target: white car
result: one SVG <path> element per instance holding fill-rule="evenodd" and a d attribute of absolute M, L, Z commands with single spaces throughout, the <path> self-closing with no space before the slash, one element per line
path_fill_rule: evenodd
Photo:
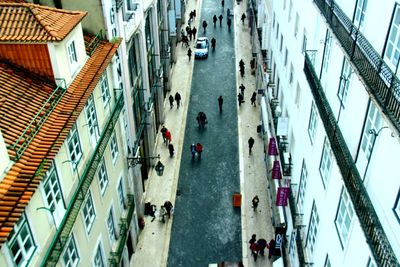
<path fill-rule="evenodd" d="M 208 57 L 209 47 L 209 42 L 207 37 L 199 37 L 197 40 L 194 53 L 196 59 L 197 58 L 206 58 Z"/>

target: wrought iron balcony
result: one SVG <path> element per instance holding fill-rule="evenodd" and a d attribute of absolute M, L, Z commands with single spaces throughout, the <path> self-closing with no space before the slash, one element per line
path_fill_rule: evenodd
<path fill-rule="evenodd" d="M 126 218 L 121 218 L 120 223 L 120 236 L 116 251 L 110 253 L 111 257 L 109 260 L 110 264 L 110 266 L 115 267 L 120 266 L 120 263 L 122 258 L 122 254 L 127 240 L 129 228 L 132 221 L 133 216 L 135 207 L 134 199 L 133 195 L 129 194 L 128 197 L 128 210 Z"/>
<path fill-rule="evenodd" d="M 352 22 L 333 0 L 313 0 L 326 20 L 337 39 L 347 54 L 353 67 L 357 70 L 358 74 L 366 85 L 368 91 L 379 104 L 384 112 L 398 132 L 400 132 L 400 84 L 399 80 L 369 42 L 358 30 Z"/>
<path fill-rule="evenodd" d="M 91 157 L 87 163 L 83 174 L 69 204 L 63 219 L 58 228 L 48 249 L 41 266 L 56 266 L 60 256 L 66 244 L 86 195 L 90 187 L 97 170 L 99 164 L 102 160 L 103 154 L 107 147 L 109 140 L 113 134 L 116 123 L 118 122 L 119 116 L 124 104 L 123 94 L 121 93 L 116 101 L 111 114 L 100 137 L 95 149 Z"/>
<path fill-rule="evenodd" d="M 384 231 L 382 226 L 362 181 L 346 143 L 338 126 L 333 112 L 325 96 L 324 91 L 313 66 L 308 50 L 305 55 L 304 72 L 309 84 L 317 107 L 333 152 L 343 178 L 344 184 L 349 194 L 361 226 L 376 263 L 380 266 L 399 266 L 396 257 Z"/>
<path fill-rule="evenodd" d="M 43 125 L 51 114 L 64 95 L 66 91 L 66 85 L 64 79 L 55 79 L 58 85 L 39 110 L 33 118 L 20 136 L 13 145 L 6 147 L 15 151 L 15 155 L 10 158 L 15 161 L 19 159 L 40 130 Z"/>

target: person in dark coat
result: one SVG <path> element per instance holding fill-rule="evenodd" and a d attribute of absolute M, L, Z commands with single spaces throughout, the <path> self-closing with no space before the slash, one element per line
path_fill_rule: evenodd
<path fill-rule="evenodd" d="M 217 40 L 213 37 L 211 40 L 211 46 L 213 51 L 215 51 L 216 41 Z"/>
<path fill-rule="evenodd" d="M 242 24 L 244 25 L 244 21 L 246 18 L 246 16 L 244 12 L 241 17 Z"/>
<path fill-rule="evenodd" d="M 259 248 L 257 242 L 253 242 L 255 243 L 251 244 L 251 247 L 250 245 L 251 252 L 254 258 L 254 261 L 258 260 L 257 259 L 258 254 L 259 252 Z"/>
<path fill-rule="evenodd" d="M 167 128 L 163 125 L 160 131 L 162 134 L 163 139 L 163 143 L 166 143 L 166 139 L 165 134 L 167 130 Z"/>
<path fill-rule="evenodd" d="M 244 87 L 243 83 L 241 83 L 241 85 L 239 87 L 240 90 L 242 95 L 244 96 L 245 85 Z"/>
<path fill-rule="evenodd" d="M 254 106 L 256 106 L 256 99 L 257 93 L 255 92 L 253 92 L 252 96 L 250 100 L 251 100 L 251 104 Z"/>
<path fill-rule="evenodd" d="M 203 33 L 206 33 L 206 29 L 208 24 L 207 23 L 205 20 L 203 20 L 202 25 L 203 29 Z"/>
<path fill-rule="evenodd" d="M 168 217 L 170 218 L 171 214 L 171 211 L 173 207 L 172 203 L 169 201 L 165 201 L 164 204 L 164 206 L 167 212 Z"/>
<path fill-rule="evenodd" d="M 224 7 L 224 0 L 221 0 L 221 5 L 223 9 Z"/>
<path fill-rule="evenodd" d="M 266 247 L 267 247 L 267 242 L 266 240 L 261 238 L 261 239 L 258 240 L 257 243 L 259 250 L 260 254 L 263 256 L 264 256 L 264 252 Z"/>
<path fill-rule="evenodd" d="M 228 17 L 227 22 L 229 32 L 231 30 L 231 26 L 232 22 L 231 18 Z"/>
<path fill-rule="evenodd" d="M 175 100 L 177 105 L 177 109 L 179 109 L 180 106 L 181 96 L 177 91 L 175 95 Z"/>
<path fill-rule="evenodd" d="M 196 146 L 193 142 L 190 147 L 190 150 L 192 154 L 192 159 L 194 159 L 196 154 Z"/>
<path fill-rule="evenodd" d="M 223 16 L 221 13 L 218 18 L 219 20 L 220 27 L 222 27 L 222 22 Z"/>
<path fill-rule="evenodd" d="M 168 145 L 168 149 L 169 151 L 170 157 L 173 157 L 174 153 L 174 148 L 172 144 L 171 143 Z"/>
<path fill-rule="evenodd" d="M 252 207 L 255 212 L 258 206 L 259 200 L 258 195 L 255 195 L 253 199 L 252 200 Z"/>
<path fill-rule="evenodd" d="M 219 96 L 218 100 L 219 110 L 221 112 L 222 112 L 223 98 L 222 96 Z"/>
<path fill-rule="evenodd" d="M 197 31 L 196 27 L 193 27 L 191 32 L 192 32 L 193 38 L 195 41 L 196 37 Z"/>
<path fill-rule="evenodd" d="M 248 140 L 249 150 L 249 156 L 251 154 L 252 148 L 255 142 L 253 138 L 251 136 Z"/>
<path fill-rule="evenodd" d="M 192 50 L 189 48 L 187 54 L 190 62 L 192 54 Z M 171 106 L 171 108 L 172 108 L 172 107 Z"/>
<path fill-rule="evenodd" d="M 174 98 L 171 94 L 169 97 L 170 109 L 174 108 L 173 107 Z"/>
<path fill-rule="evenodd" d="M 249 245 L 250 243 L 249 248 L 251 248 L 251 245 L 256 242 L 257 238 L 256 240 L 256 234 L 253 234 L 250 240 L 249 241 Z"/>
<path fill-rule="evenodd" d="M 242 99 L 244 99 L 242 94 L 239 93 L 238 96 L 238 102 L 240 107 L 243 102 L 244 104 L 244 100 Z"/>
<path fill-rule="evenodd" d="M 275 240 L 273 239 L 271 239 L 267 246 L 269 250 L 269 254 L 268 257 L 270 260 L 272 256 L 273 256 L 275 248 Z"/>
<path fill-rule="evenodd" d="M 213 21 L 214 27 L 216 27 L 216 23 L 218 20 L 217 16 L 215 14 L 213 17 Z"/>

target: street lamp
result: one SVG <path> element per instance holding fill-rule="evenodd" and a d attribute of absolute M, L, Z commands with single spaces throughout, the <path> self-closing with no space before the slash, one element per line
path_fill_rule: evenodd
<path fill-rule="evenodd" d="M 372 156 L 373 151 L 376 139 L 383 129 L 390 128 L 386 126 L 382 127 L 378 130 L 378 131 L 373 128 L 369 129 L 368 132 L 369 134 L 373 134 L 373 139 L 370 154 L 369 152 L 368 160 L 363 177 L 363 181 L 365 180 L 365 176 L 366 176 L 370 161 L 370 160 Z"/>
<path fill-rule="evenodd" d="M 53 214 L 55 210 L 53 207 L 49 208 L 45 207 L 39 207 L 35 210 L 42 210 L 42 209 L 47 211 L 50 212 L 52 219 L 53 222 L 55 227 L 57 228 L 57 225 Z"/>
<path fill-rule="evenodd" d="M 131 168 L 135 167 L 138 164 L 142 164 L 144 163 L 146 159 L 158 159 L 158 161 L 154 168 L 155 168 L 156 172 L 158 176 L 162 176 L 164 171 L 165 166 L 161 163 L 160 159 L 160 155 L 157 156 L 143 157 L 141 157 L 127 158 L 128 162 L 128 167 Z"/>
<path fill-rule="evenodd" d="M 70 160 L 66 160 L 62 162 L 63 164 L 68 162 L 72 163 L 73 167 L 73 170 L 77 172 L 78 176 L 79 180 L 80 178 L 80 176 L 78 170 L 77 166 L 78 168 L 78 163 L 76 161 Z"/>

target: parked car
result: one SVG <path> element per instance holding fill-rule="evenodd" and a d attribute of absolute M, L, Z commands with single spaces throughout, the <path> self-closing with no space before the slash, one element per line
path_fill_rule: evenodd
<path fill-rule="evenodd" d="M 194 53 L 195 54 L 195 58 L 206 58 L 208 57 L 209 47 L 209 42 L 207 37 L 199 37 L 197 40 Z"/>

